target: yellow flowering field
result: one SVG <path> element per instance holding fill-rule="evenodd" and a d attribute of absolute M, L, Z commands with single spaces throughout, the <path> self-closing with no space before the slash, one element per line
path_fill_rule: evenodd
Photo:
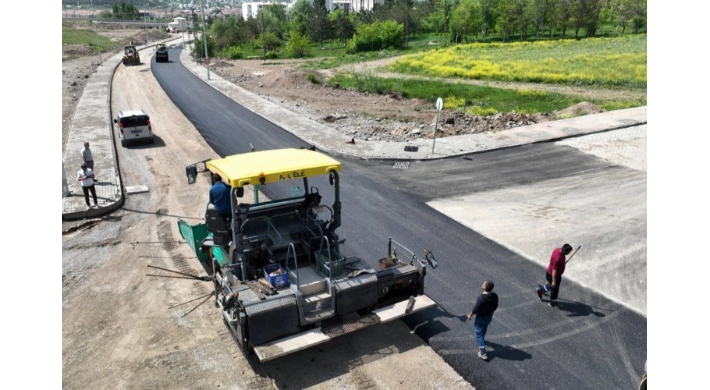
<path fill-rule="evenodd" d="M 476 79 L 516 82 L 530 82 L 555 84 L 643 89 L 647 88 L 647 34 L 639 34 L 608 38 L 590 38 L 579 40 L 572 39 L 530 42 L 461 44 L 454 46 L 407 56 L 390 64 L 387 69 L 395 72 L 416 74 L 434 77 Z"/>

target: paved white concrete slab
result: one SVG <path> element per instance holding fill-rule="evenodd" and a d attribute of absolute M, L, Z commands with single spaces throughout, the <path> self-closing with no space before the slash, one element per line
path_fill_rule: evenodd
<path fill-rule="evenodd" d="M 624 131 L 620 130 L 607 134 L 594 134 L 560 142 L 603 157 L 620 165 L 644 168 L 595 171 L 572 177 L 545 181 L 534 184 L 431 201 L 430 206 L 473 230 L 543 266 L 547 266 L 552 249 L 568 241 L 572 246 L 584 245 L 567 267 L 564 276 L 600 293 L 642 314 L 647 315 L 647 177 L 645 170 L 645 131 Z M 531 275 L 531 291 L 544 277 L 542 270 L 540 275 Z M 560 298 L 564 298 L 563 286 Z"/>

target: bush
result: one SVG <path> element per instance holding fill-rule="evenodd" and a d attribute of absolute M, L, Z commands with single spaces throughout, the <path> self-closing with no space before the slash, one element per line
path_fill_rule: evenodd
<path fill-rule="evenodd" d="M 295 58 L 303 58 L 309 56 L 310 46 L 310 41 L 308 36 L 301 34 L 296 30 L 290 31 L 289 38 L 287 45 L 286 50 L 288 57 Z"/>
<path fill-rule="evenodd" d="M 321 80 L 317 78 L 317 76 L 312 73 L 308 73 L 306 76 L 306 79 L 310 82 L 314 84 L 320 85 L 322 84 Z"/>
<path fill-rule="evenodd" d="M 466 114 L 473 116 L 489 116 L 497 114 L 498 112 L 496 109 L 491 107 L 487 108 L 482 107 L 478 106 L 473 106 L 465 110 Z"/>
<path fill-rule="evenodd" d="M 238 59 L 242 59 L 244 56 L 243 49 L 237 46 L 233 46 L 228 48 L 226 55 L 226 57 L 233 60 Z"/>
<path fill-rule="evenodd" d="M 349 54 L 353 54 L 357 53 L 357 38 L 355 35 L 352 40 L 351 38 L 347 43 L 346 48 L 346 53 Z"/>
<path fill-rule="evenodd" d="M 255 47 L 258 47 L 264 49 L 268 52 L 269 51 L 273 51 L 281 47 L 283 43 L 275 33 L 271 32 L 264 33 L 266 34 L 261 35 L 256 39 L 255 43 Z"/>
<path fill-rule="evenodd" d="M 265 56 L 266 59 L 276 59 L 278 58 L 278 54 L 276 51 L 272 50 L 270 51 L 268 51 Z"/>
<path fill-rule="evenodd" d="M 457 108 L 464 107 L 466 103 L 466 99 L 464 98 L 457 98 L 457 97 L 453 95 L 448 95 L 444 100 L 443 108 L 448 110 L 452 110 Z"/>
<path fill-rule="evenodd" d="M 346 47 L 347 54 L 353 54 L 357 52 L 381 50 L 388 48 L 401 48 L 404 34 L 404 29 L 403 25 L 391 20 L 383 22 L 377 21 L 370 24 L 361 24 L 357 27 L 357 31 Z"/>

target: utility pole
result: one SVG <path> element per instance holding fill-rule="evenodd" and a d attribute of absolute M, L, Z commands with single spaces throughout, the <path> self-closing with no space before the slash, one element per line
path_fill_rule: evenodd
<path fill-rule="evenodd" d="M 99 39 L 98 28 L 94 31 L 96 32 L 97 50 L 99 57 L 101 66 L 102 64 L 103 66 L 102 60 L 100 48 Z"/>
<path fill-rule="evenodd" d="M 209 58 L 207 50 L 207 37 L 205 31 L 205 16 L 204 11 L 203 0 L 200 0 L 201 11 L 202 15 L 202 33 L 203 31 L 202 38 L 204 43 L 204 47 L 205 61 L 207 69 L 207 79 L 210 80 L 209 62 Z"/>

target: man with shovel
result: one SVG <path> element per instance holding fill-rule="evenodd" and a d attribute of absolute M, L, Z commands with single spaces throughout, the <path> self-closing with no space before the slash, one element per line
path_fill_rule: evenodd
<path fill-rule="evenodd" d="M 553 249 L 549 264 L 546 270 L 546 280 L 549 285 L 549 290 L 547 289 L 547 285 L 538 287 L 536 291 L 540 300 L 542 300 L 542 296 L 551 290 L 550 300 L 547 304 L 553 308 L 557 307 L 557 300 L 559 292 L 559 288 L 565 268 L 566 262 L 570 260 L 565 257 L 572 252 L 572 246 L 566 243 L 560 248 Z M 568 258 L 571 259 L 574 254 Z"/>

